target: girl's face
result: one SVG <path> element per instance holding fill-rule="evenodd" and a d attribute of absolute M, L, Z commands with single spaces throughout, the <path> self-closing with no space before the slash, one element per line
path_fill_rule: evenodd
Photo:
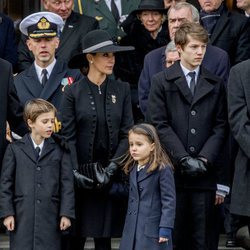
<path fill-rule="evenodd" d="M 155 147 L 155 144 L 150 142 L 147 137 L 147 136 L 141 134 L 137 134 L 132 132 L 129 135 L 129 147 L 130 153 L 133 159 L 138 162 L 139 165 L 144 165 L 149 161 L 151 153 L 152 153 Z"/>
<path fill-rule="evenodd" d="M 140 15 L 139 16 L 140 19 L 145 28 L 150 32 L 154 32 L 158 31 L 162 24 L 163 16 L 160 12 L 156 11 L 142 11 Z"/>
<path fill-rule="evenodd" d="M 115 58 L 114 53 L 97 53 L 94 55 L 90 55 L 90 67 L 92 67 L 98 72 L 102 74 L 111 75 L 113 71 L 113 69 L 115 62 Z"/>

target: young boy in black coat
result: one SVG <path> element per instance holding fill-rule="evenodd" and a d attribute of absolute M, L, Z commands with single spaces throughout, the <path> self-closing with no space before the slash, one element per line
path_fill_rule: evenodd
<path fill-rule="evenodd" d="M 56 108 L 50 103 L 41 99 L 35 99 L 28 102 L 25 107 L 24 118 L 31 132 L 27 134 L 20 140 L 13 143 L 8 146 L 4 157 L 0 183 L 0 217 L 4 219 L 4 224 L 10 232 L 10 249 L 27 250 L 39 249 L 42 250 L 60 250 L 61 235 L 60 231 L 65 230 L 72 225 L 70 219 L 74 218 L 74 185 L 71 162 L 69 154 L 64 150 L 51 138 L 55 118 Z"/>

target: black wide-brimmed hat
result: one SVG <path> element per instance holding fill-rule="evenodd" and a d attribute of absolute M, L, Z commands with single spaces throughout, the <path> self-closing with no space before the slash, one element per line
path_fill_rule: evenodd
<path fill-rule="evenodd" d="M 130 46 L 119 46 L 114 43 L 109 33 L 103 30 L 93 30 L 88 33 L 84 38 L 82 45 L 82 53 L 76 55 L 72 57 L 68 64 L 69 68 L 81 68 L 88 65 L 87 59 L 86 58 L 86 54 L 91 53 L 100 53 L 121 52 L 125 51 L 134 50 L 134 47 Z"/>
<path fill-rule="evenodd" d="M 148 11 L 146 10 L 155 11 L 159 11 L 160 13 L 167 14 L 167 9 L 164 8 L 164 4 L 163 0 L 141 0 L 141 1 L 137 9 L 131 12 L 131 15 L 135 15 L 141 13 L 143 11 Z"/>

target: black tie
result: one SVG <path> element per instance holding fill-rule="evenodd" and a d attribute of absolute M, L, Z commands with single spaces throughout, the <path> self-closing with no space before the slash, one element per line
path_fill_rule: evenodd
<path fill-rule="evenodd" d="M 187 74 L 191 77 L 190 86 L 190 90 L 193 96 L 194 96 L 195 90 L 195 84 L 196 86 L 195 81 L 195 76 L 196 72 L 190 72 Z"/>
<path fill-rule="evenodd" d="M 117 23 L 118 23 L 120 18 L 119 13 L 117 6 L 118 5 L 116 5 L 114 0 L 111 0 L 111 11 L 113 15 L 116 22 Z"/>
<path fill-rule="evenodd" d="M 35 149 L 36 153 L 36 157 L 37 161 L 40 155 L 40 152 L 41 150 L 39 146 L 38 145 Z"/>
<path fill-rule="evenodd" d="M 42 83 L 41 81 L 43 88 L 45 86 L 48 79 L 47 77 L 47 73 L 48 73 L 46 69 L 43 69 L 42 72 Z"/>

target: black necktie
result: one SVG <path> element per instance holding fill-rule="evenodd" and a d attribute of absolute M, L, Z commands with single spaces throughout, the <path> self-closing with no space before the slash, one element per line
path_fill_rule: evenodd
<path fill-rule="evenodd" d="M 190 86 L 190 90 L 193 96 L 194 96 L 195 90 L 195 84 L 196 86 L 195 81 L 195 76 L 196 72 L 190 72 L 187 74 L 191 77 Z"/>
<path fill-rule="evenodd" d="M 116 22 L 117 23 L 118 23 L 120 18 L 118 9 L 116 5 L 114 0 L 111 0 L 111 11 L 113 15 Z"/>
<path fill-rule="evenodd" d="M 39 146 L 38 145 L 35 149 L 36 155 L 36 157 L 37 161 L 40 155 L 40 152 L 41 150 Z"/>
<path fill-rule="evenodd" d="M 47 77 L 47 73 L 48 73 L 46 69 L 43 69 L 42 72 L 42 83 L 41 81 L 43 88 L 45 86 L 48 79 Z"/>

